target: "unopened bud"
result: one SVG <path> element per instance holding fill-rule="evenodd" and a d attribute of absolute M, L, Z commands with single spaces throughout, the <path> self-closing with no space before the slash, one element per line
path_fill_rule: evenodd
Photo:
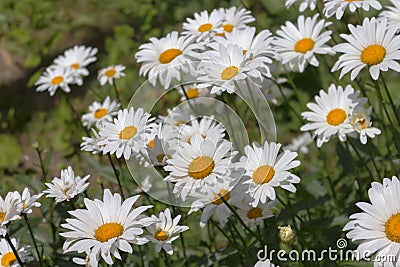
<path fill-rule="evenodd" d="M 289 245 L 294 243 L 296 239 L 296 237 L 295 233 L 292 229 L 290 225 L 286 226 L 278 226 L 279 231 L 280 229 L 279 236 L 283 244 L 284 243 L 285 245 Z"/>

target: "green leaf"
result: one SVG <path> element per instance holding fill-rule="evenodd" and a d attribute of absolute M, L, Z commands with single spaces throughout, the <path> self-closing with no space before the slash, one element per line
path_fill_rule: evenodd
<path fill-rule="evenodd" d="M 21 156 L 21 148 L 18 142 L 17 138 L 12 135 L 6 134 L 0 134 L 0 146 L 2 150 L 0 154 L 0 168 L 8 168 L 16 166 L 18 164 L 20 156 Z"/>

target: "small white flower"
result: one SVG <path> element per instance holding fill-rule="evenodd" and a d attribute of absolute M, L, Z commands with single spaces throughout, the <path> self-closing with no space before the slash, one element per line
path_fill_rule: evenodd
<path fill-rule="evenodd" d="M 293 138 L 292 142 L 283 148 L 291 151 L 295 151 L 299 152 L 303 154 L 308 154 L 309 148 L 308 150 L 308 145 L 314 142 L 311 134 L 309 133 L 303 133 L 303 134 L 295 138 Z"/>
<path fill-rule="evenodd" d="M 351 71 L 351 80 L 354 80 L 363 68 L 368 67 L 371 77 L 375 80 L 377 80 L 381 71 L 387 71 L 390 69 L 400 73 L 400 64 L 395 60 L 400 60 L 400 36 L 396 36 L 397 27 L 393 26 L 387 26 L 387 20 L 385 19 L 378 20 L 375 18 L 365 18 L 362 25 L 353 26 L 349 24 L 348 26 L 351 34 L 341 34 L 340 36 L 348 42 L 336 45 L 333 49 L 337 52 L 343 53 L 333 67 L 332 72 L 342 69 L 340 75 L 340 79 L 347 73 Z"/>
<path fill-rule="evenodd" d="M 196 98 L 201 97 L 209 97 L 210 95 L 210 90 L 207 88 L 199 88 L 197 83 L 193 84 L 185 85 L 184 84 L 183 89 L 179 87 L 178 91 L 181 96 L 180 100 L 183 101 L 189 100 L 194 101 Z M 185 91 L 185 92 L 183 91 L 184 89 Z"/>
<path fill-rule="evenodd" d="M 191 114 L 190 116 L 191 111 L 190 106 L 186 103 L 184 103 L 171 109 L 167 109 L 168 114 L 166 117 L 162 116 L 159 116 L 159 121 L 166 125 L 169 125 L 174 127 L 188 123 L 191 119 Z"/>
<path fill-rule="evenodd" d="M 276 266 L 268 259 L 264 260 L 261 260 L 257 262 L 254 266 L 255 267 L 274 267 Z M 278 266 L 277 266 L 276 267 L 280 267 Z"/>
<path fill-rule="evenodd" d="M 82 119 L 83 125 L 90 129 L 90 127 L 94 124 L 99 128 L 100 128 L 100 124 L 105 121 L 112 121 L 113 116 L 117 114 L 120 104 L 115 101 L 111 101 L 110 97 L 108 95 L 105 100 L 101 103 L 96 101 L 92 103 L 89 107 L 90 112 L 82 115 Z"/>
<path fill-rule="evenodd" d="M 101 86 L 104 86 L 107 82 L 111 85 L 113 85 L 114 79 L 119 79 L 117 78 L 125 77 L 125 73 L 122 71 L 124 71 L 126 67 L 122 65 L 118 64 L 119 65 L 112 65 L 105 68 L 99 70 L 98 75 L 98 79 Z"/>
<path fill-rule="evenodd" d="M 223 36 L 227 33 L 231 32 L 235 29 L 244 29 L 248 26 L 246 25 L 255 21 L 255 18 L 251 15 L 251 11 L 248 10 L 243 8 L 231 7 L 232 8 L 225 9 L 221 8 L 219 11 L 223 14 L 224 14 L 224 18 L 223 23 L 219 31 L 216 35 L 219 36 Z"/>
<path fill-rule="evenodd" d="M 114 120 L 114 122 L 104 122 L 99 134 L 104 139 L 98 142 L 98 145 L 104 145 L 103 154 L 109 153 L 114 154 L 115 153 L 117 158 L 121 158 L 122 154 L 127 161 L 133 153 L 139 153 L 142 148 L 144 147 L 143 136 L 146 130 L 146 124 L 150 122 L 150 114 L 146 113 L 142 108 L 136 110 L 132 107 L 129 109 L 120 110 L 117 116 Z"/>
<path fill-rule="evenodd" d="M 139 236 L 144 232 L 142 228 L 159 221 L 157 220 L 143 216 L 142 213 L 153 206 L 143 206 L 133 209 L 134 203 L 138 200 L 140 196 L 134 196 L 129 198 L 122 202 L 119 194 L 112 194 L 108 188 L 104 192 L 102 201 L 97 199 L 94 200 L 84 199 L 86 209 L 79 209 L 69 212 L 74 218 L 69 218 L 60 226 L 70 231 L 59 234 L 67 239 L 63 246 L 64 253 L 75 251 L 79 253 L 88 252 L 90 266 L 95 267 L 99 266 L 98 265 L 100 255 L 108 265 L 113 265 L 113 256 L 118 259 L 122 259 L 119 250 L 132 254 L 133 250 L 131 244 L 143 245 L 149 241 L 145 238 Z"/>
<path fill-rule="evenodd" d="M 356 106 L 358 107 L 355 107 L 352 113 L 350 118 L 350 122 L 353 127 L 354 131 L 358 133 L 359 135 L 360 140 L 362 144 L 366 144 L 367 142 L 367 137 L 373 138 L 377 135 L 381 134 L 381 130 L 377 129 L 379 128 L 372 127 L 372 122 L 370 116 L 372 109 L 372 107 L 368 108 L 370 109 L 365 109 L 361 106 Z"/>
<path fill-rule="evenodd" d="M 264 219 L 270 218 L 275 216 L 273 212 L 276 208 L 276 206 L 278 202 L 275 200 L 270 200 L 263 204 L 258 202 L 258 205 L 254 207 L 250 204 L 249 203 L 251 202 L 245 202 L 243 201 L 239 203 L 241 204 L 234 204 L 239 208 L 237 211 L 238 215 L 242 218 L 243 222 L 247 224 L 248 226 L 259 225 L 263 223 Z"/>
<path fill-rule="evenodd" d="M 56 204 L 64 201 L 69 201 L 86 190 L 89 185 L 90 184 L 85 182 L 89 179 L 90 175 L 88 175 L 83 178 L 79 176 L 75 176 L 75 174 L 71 166 L 66 169 L 61 170 L 61 178 L 54 177 L 51 183 L 45 183 L 48 188 L 47 190 L 43 191 L 43 193 L 47 193 L 47 197 L 55 197 Z"/>
<path fill-rule="evenodd" d="M 349 8 L 351 12 L 355 12 L 357 8 L 361 8 L 366 11 L 369 11 L 370 6 L 371 7 L 377 10 L 381 10 L 382 6 L 378 0 L 349 0 L 351 1 L 343 0 L 324 0 L 324 9 L 323 11 L 325 16 L 328 18 L 336 14 L 336 19 L 339 20 L 341 19 L 347 7 L 349 7 Z"/>
<path fill-rule="evenodd" d="M 317 0 L 286 0 L 285 5 L 287 9 L 295 3 L 299 1 L 301 1 L 299 8 L 299 11 L 302 12 L 304 12 L 308 7 L 310 10 L 314 10 L 315 9 L 317 4 Z"/>
<path fill-rule="evenodd" d="M 19 195 L 17 192 L 9 192 L 4 199 L 0 196 L 0 236 L 4 236 L 7 232 L 7 226 L 10 222 L 11 221 L 18 220 L 20 219 L 20 215 L 23 209 L 23 204 L 20 200 Z"/>
<path fill-rule="evenodd" d="M 104 152 L 103 151 L 104 145 L 99 145 L 99 142 L 105 139 L 101 137 L 96 130 L 92 128 L 91 131 L 92 129 L 93 136 L 91 137 L 82 137 L 83 142 L 82 142 L 80 146 L 82 151 L 92 152 L 92 154 L 96 154 Z"/>
<path fill-rule="evenodd" d="M 22 193 L 22 195 L 21 195 L 17 192 L 15 192 L 15 196 L 18 197 L 21 202 L 23 206 L 23 210 L 20 212 L 28 214 L 32 213 L 32 208 L 35 207 L 40 207 L 41 205 L 42 204 L 36 201 L 44 194 L 42 193 L 35 195 L 31 195 L 28 188 L 25 188 Z"/>
<path fill-rule="evenodd" d="M 54 61 L 55 64 L 64 68 L 67 68 L 71 70 L 73 76 L 76 77 L 77 81 L 81 80 L 81 76 L 88 76 L 89 72 L 86 67 L 91 63 L 95 62 L 97 59 L 95 55 L 97 54 L 98 50 L 97 48 L 82 46 L 77 46 L 77 45 L 65 51 L 63 55 L 58 56 Z M 76 82 L 81 86 L 80 82 Z"/>
<path fill-rule="evenodd" d="M 153 166 L 163 166 L 166 164 L 166 160 L 172 156 L 176 151 L 176 138 L 175 136 L 176 132 L 168 125 L 158 124 L 154 130 L 155 132 L 150 134 L 146 137 L 146 141 L 147 145 L 146 148 L 146 152 L 149 158 L 150 162 Z"/>
<path fill-rule="evenodd" d="M 190 120 L 190 124 L 184 124 L 177 126 L 178 135 L 176 136 L 179 143 L 185 142 L 183 143 L 190 143 L 190 138 L 196 134 L 200 134 L 205 140 L 207 138 L 214 141 L 216 143 L 221 140 L 225 137 L 225 128 L 220 124 L 215 121 L 213 116 L 209 117 L 205 116 L 200 119 L 200 121 L 196 118 L 191 116 Z"/>
<path fill-rule="evenodd" d="M 160 222 L 151 225 L 146 228 L 152 234 L 144 236 L 149 239 L 152 243 L 156 244 L 156 251 L 159 252 L 163 249 L 170 255 L 174 254 L 173 253 L 173 249 L 171 243 L 180 237 L 176 234 L 183 232 L 189 229 L 189 226 L 182 226 L 178 225 L 180 218 L 181 220 L 181 214 L 172 219 L 170 210 L 167 208 L 164 212 L 160 212 L 159 217 L 152 215 L 152 218 L 156 220 L 158 219 Z"/>
<path fill-rule="evenodd" d="M 400 30 L 400 1 L 398 0 L 391 0 L 391 2 L 393 6 L 387 6 L 386 9 L 379 14 L 380 17 L 385 18 L 387 19 L 388 23 L 389 26 L 393 25 L 393 26 L 397 27 L 397 34 Z"/>
<path fill-rule="evenodd" d="M 6 240 L 7 239 L 1 239 L 0 242 L 0 265 L 6 267 L 18 267 L 20 266 L 14 253 L 11 247 Z M 30 246 L 25 246 L 19 247 L 19 242 L 17 239 L 13 238 L 12 237 L 11 242 L 16 250 L 17 250 L 19 258 L 20 258 L 23 263 L 29 262 L 34 260 L 30 253 Z"/>
<path fill-rule="evenodd" d="M 51 96 L 55 94 L 58 88 L 59 88 L 68 93 L 71 91 L 69 85 L 74 83 L 77 81 L 72 74 L 72 71 L 68 68 L 58 66 L 56 67 L 52 66 L 48 67 L 35 83 L 35 86 L 37 86 L 36 91 L 40 92 L 48 90 Z"/>
<path fill-rule="evenodd" d="M 267 140 L 262 147 L 254 142 L 252 147 L 248 145 L 244 148 L 245 156 L 242 156 L 240 160 L 239 166 L 245 170 L 244 176 L 248 179 L 242 183 L 250 186 L 247 192 L 253 199 L 251 205 L 256 208 L 259 202 L 266 203 L 268 199 L 273 200 L 276 198 L 275 187 L 280 187 L 291 192 L 296 192 L 296 188 L 293 184 L 299 183 L 301 178 L 287 171 L 297 167 L 301 164 L 299 160 L 294 160 L 298 154 L 287 150 L 278 155 L 281 145 L 273 142 L 268 143 Z"/>
<path fill-rule="evenodd" d="M 295 71 L 303 72 L 309 63 L 313 66 L 318 67 L 319 63 L 315 55 L 318 54 L 333 54 L 333 49 L 326 44 L 331 38 L 332 31 L 322 31 L 331 23 L 324 20 L 323 19 L 318 21 L 318 13 L 312 17 L 299 16 L 297 22 L 297 27 L 293 23 L 289 21 L 277 31 L 277 36 L 272 42 L 275 46 L 274 48 L 278 55 L 278 59 L 284 64 L 288 64 L 291 69 Z"/>
<path fill-rule="evenodd" d="M 183 30 L 184 30 L 183 34 L 197 38 L 197 42 L 203 40 L 207 40 L 217 32 L 219 27 L 221 27 L 225 17 L 224 11 L 218 10 L 214 10 L 209 14 L 207 10 L 200 13 L 194 13 L 194 19 L 189 18 L 185 19 L 188 21 L 183 23 Z"/>

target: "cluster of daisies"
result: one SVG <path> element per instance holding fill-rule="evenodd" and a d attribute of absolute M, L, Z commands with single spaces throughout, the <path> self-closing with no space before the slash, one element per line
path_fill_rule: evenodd
<path fill-rule="evenodd" d="M 63 55 L 59 55 L 53 62 L 53 64 L 47 67 L 43 73 L 35 83 L 36 90 L 40 92 L 45 91 L 49 91 L 49 93 L 52 97 L 56 92 L 59 88 L 68 94 L 71 90 L 70 85 L 83 86 L 83 78 L 89 75 L 88 65 L 96 61 L 97 60 L 96 55 L 98 53 L 98 49 L 93 47 L 88 47 L 81 45 L 77 45 L 65 51 Z M 112 65 L 98 71 L 98 78 L 100 85 L 104 86 L 107 82 L 112 85 L 115 78 L 116 79 L 125 76 L 124 71 L 126 66 L 120 65 Z"/>

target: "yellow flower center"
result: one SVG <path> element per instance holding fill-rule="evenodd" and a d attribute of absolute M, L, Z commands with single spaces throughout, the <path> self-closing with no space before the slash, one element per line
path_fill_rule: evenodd
<path fill-rule="evenodd" d="M 199 96 L 199 93 L 197 89 L 192 87 L 193 88 L 189 88 L 186 92 L 187 95 L 189 99 L 195 98 Z"/>
<path fill-rule="evenodd" d="M 234 27 L 234 25 L 230 24 L 225 24 L 222 26 L 225 32 L 232 32 L 232 31 Z"/>
<path fill-rule="evenodd" d="M 262 212 L 263 210 L 261 208 L 257 207 L 253 208 L 251 208 L 247 213 L 247 217 L 250 219 L 255 219 L 261 217 L 262 217 Z"/>
<path fill-rule="evenodd" d="M 221 74 L 221 78 L 224 80 L 230 80 L 235 77 L 238 73 L 238 67 L 234 66 L 231 66 L 224 69 Z"/>
<path fill-rule="evenodd" d="M 385 225 L 385 232 L 388 239 L 394 242 L 399 243 L 400 243 L 400 213 L 398 213 L 396 214 L 391 216 L 388 220 Z"/>
<path fill-rule="evenodd" d="M 201 156 L 196 158 L 189 164 L 188 171 L 189 176 L 195 179 L 202 179 L 208 176 L 213 170 L 215 166 L 213 159 L 207 156 Z"/>
<path fill-rule="evenodd" d="M 51 81 L 51 82 L 53 85 L 57 85 L 63 82 L 64 81 L 64 77 L 62 76 L 58 76 L 54 77 Z"/>
<path fill-rule="evenodd" d="M 154 148 L 154 139 L 153 139 L 148 142 L 148 146 L 151 146 L 149 147 Z"/>
<path fill-rule="evenodd" d="M 166 50 L 160 54 L 159 58 L 159 62 L 162 64 L 166 64 L 169 63 L 177 57 L 182 54 L 182 51 L 179 49 L 172 48 L 167 50 Z"/>
<path fill-rule="evenodd" d="M 198 31 L 202 33 L 205 32 L 210 31 L 212 29 L 213 25 L 214 24 L 208 23 L 204 24 L 203 24 L 198 27 Z"/>
<path fill-rule="evenodd" d="M 104 72 L 106 73 L 104 73 L 107 77 L 111 78 L 114 77 L 115 73 L 116 75 L 116 70 L 114 69 L 110 69 Z"/>
<path fill-rule="evenodd" d="M 108 223 L 101 225 L 95 232 L 95 239 L 101 242 L 106 242 L 110 239 L 121 236 L 123 233 L 124 229 L 122 225 L 118 223 Z"/>
<path fill-rule="evenodd" d="M 165 154 L 161 154 L 156 157 L 159 163 L 162 163 L 164 158 L 166 155 Z"/>
<path fill-rule="evenodd" d="M 134 126 L 127 126 L 129 127 L 125 127 L 119 134 L 119 138 L 122 140 L 128 140 L 135 136 L 137 132 L 137 128 Z"/>
<path fill-rule="evenodd" d="M 216 193 L 214 193 L 214 200 L 211 202 L 215 205 L 219 205 L 223 203 L 223 202 L 222 198 L 227 201 L 230 199 L 230 192 L 228 190 L 222 189 L 221 189 L 219 193 L 222 197 L 221 197 Z"/>
<path fill-rule="evenodd" d="M 5 212 L 0 212 L 0 222 L 3 222 L 5 218 L 6 214 Z"/>
<path fill-rule="evenodd" d="M 167 238 L 168 240 L 169 234 L 164 231 L 160 229 L 161 230 L 159 230 L 154 234 L 154 238 L 155 238 L 160 241 L 165 241 Z"/>
<path fill-rule="evenodd" d="M 1 266 L 10 266 L 17 260 L 15 254 L 12 252 L 8 252 L 4 254 L 1 259 Z"/>
<path fill-rule="evenodd" d="M 295 46 L 295 50 L 296 52 L 305 54 L 307 52 L 313 49 L 314 47 L 315 42 L 310 38 L 305 38 L 298 41 Z"/>
<path fill-rule="evenodd" d="M 335 126 L 339 125 L 345 121 L 347 115 L 345 111 L 343 109 L 337 108 L 332 110 L 331 110 L 326 117 L 328 124 Z"/>
<path fill-rule="evenodd" d="M 80 65 L 79 63 L 75 63 L 70 65 L 71 68 L 77 70 L 75 69 L 79 69 Z"/>
<path fill-rule="evenodd" d="M 382 62 L 384 59 L 386 55 L 386 50 L 383 46 L 379 45 L 370 45 L 363 50 L 361 54 L 361 61 L 366 64 L 371 65 L 376 65 Z"/>
<path fill-rule="evenodd" d="M 107 116 L 108 110 L 105 108 L 100 108 L 96 110 L 94 114 L 94 117 L 97 119 L 99 119 L 105 116 L 106 114 Z"/>
<path fill-rule="evenodd" d="M 262 184 L 267 183 L 270 181 L 271 181 L 275 174 L 275 171 L 273 167 L 268 165 L 262 165 L 255 170 L 252 176 L 253 181 L 257 184 Z"/>

